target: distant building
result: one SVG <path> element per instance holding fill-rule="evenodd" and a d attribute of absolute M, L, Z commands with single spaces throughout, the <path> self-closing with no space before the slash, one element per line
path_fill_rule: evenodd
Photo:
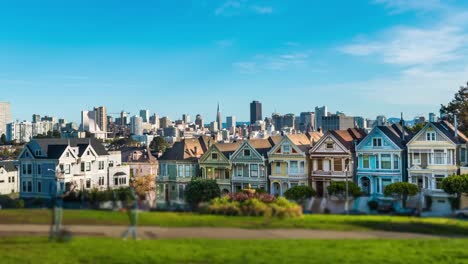
<path fill-rule="evenodd" d="M 32 122 L 35 123 L 40 122 L 41 120 L 41 116 L 38 114 L 34 114 L 32 117 Z"/>
<path fill-rule="evenodd" d="M 258 101 L 253 101 L 250 105 L 250 124 L 255 124 L 255 122 L 263 119 L 262 116 L 262 104 Z"/>
<path fill-rule="evenodd" d="M 6 134 L 6 128 L 7 124 L 12 122 L 11 114 L 10 109 L 10 103 L 6 102 L 0 102 L 0 135 L 2 134 Z"/>
<path fill-rule="evenodd" d="M 196 118 L 195 123 L 198 127 L 199 129 L 203 129 L 204 127 L 204 122 L 201 115 L 199 114 L 197 114 Z"/>
<path fill-rule="evenodd" d="M 429 122 L 433 123 L 434 122 L 438 122 L 438 116 L 437 118 L 436 114 L 432 113 L 429 113 Z"/>
<path fill-rule="evenodd" d="M 18 193 L 19 191 L 19 181 L 18 170 L 17 166 L 14 161 L 3 161 L 1 162 L 0 163 L 0 195 L 7 195 L 13 193 Z"/>
<path fill-rule="evenodd" d="M 185 124 L 189 124 L 191 122 L 190 117 L 190 115 L 188 114 L 183 114 L 182 117 L 182 119 Z"/>
<path fill-rule="evenodd" d="M 324 117 L 328 116 L 328 110 L 327 106 L 322 106 L 324 107 L 316 107 L 315 110 L 315 123 L 314 127 L 316 131 L 317 130 L 320 128 L 323 128 L 322 122 L 323 118 Z"/>
<path fill-rule="evenodd" d="M 322 117 L 322 126 L 323 132 L 326 132 L 330 130 L 346 130 L 350 128 L 354 128 L 355 126 L 355 122 L 354 117 L 351 117 L 343 115 L 329 115 L 331 116 L 326 116 Z"/>
<path fill-rule="evenodd" d="M 354 118 L 355 126 L 358 128 L 365 129 L 367 128 L 367 124 L 366 120 L 363 117 L 357 116 L 355 117 Z"/>
<path fill-rule="evenodd" d="M 143 123 L 149 123 L 150 119 L 150 117 L 149 110 L 140 110 L 140 116 L 142 119 Z"/>
<path fill-rule="evenodd" d="M 301 114 L 300 112 L 299 125 L 299 130 L 302 132 L 306 132 L 311 131 L 314 129 L 315 113 L 313 112 L 302 112 Z"/>
<path fill-rule="evenodd" d="M 217 113 L 216 122 L 218 127 L 217 128 L 218 131 L 221 131 L 222 129 L 222 118 L 220 110 L 219 104 L 218 102 Z"/>
<path fill-rule="evenodd" d="M 102 132 L 107 132 L 108 123 L 107 122 L 107 112 L 106 107 L 101 106 L 99 107 L 95 107 L 94 109 L 96 121 L 96 123 L 99 127 Z"/>
<path fill-rule="evenodd" d="M 30 141 L 34 136 L 33 129 L 33 123 L 24 121 L 22 122 L 15 122 L 7 124 L 6 131 L 6 140 L 9 142 L 14 141 L 18 143 L 26 143 Z"/>
<path fill-rule="evenodd" d="M 160 120 L 159 116 L 155 113 L 150 117 L 150 123 L 153 124 L 155 129 L 159 129 L 160 127 Z"/>
<path fill-rule="evenodd" d="M 84 132 L 86 131 L 94 135 L 94 137 L 101 139 L 105 139 L 107 136 L 106 132 L 102 130 L 98 123 L 98 119 L 97 115 L 98 115 L 97 111 L 82 111 L 81 116 L 81 128 L 80 130 Z M 107 124 L 107 119 L 106 122 Z"/>
<path fill-rule="evenodd" d="M 290 114 L 286 114 L 284 117 L 283 124 L 284 127 L 288 127 L 293 128 L 295 127 L 295 115 L 291 113 Z"/>
<path fill-rule="evenodd" d="M 227 123 L 226 129 L 230 131 L 231 132 L 233 132 L 234 131 L 236 127 L 236 123 L 237 121 L 236 116 L 228 116 L 226 119 L 226 125 Z"/>
<path fill-rule="evenodd" d="M 170 117 L 165 116 L 165 117 L 160 118 L 160 128 L 164 128 L 162 129 L 169 127 L 171 124 L 172 126 L 172 121 L 168 118 Z"/>
<path fill-rule="evenodd" d="M 143 118 L 139 116 L 133 116 L 131 119 L 131 124 L 130 128 L 131 130 L 131 134 L 136 135 L 143 135 Z"/>
<path fill-rule="evenodd" d="M 219 131 L 219 127 L 217 122 L 215 121 L 214 121 L 210 123 L 210 132 L 215 133 Z"/>
<path fill-rule="evenodd" d="M 389 125 L 389 123 L 387 119 L 384 115 L 379 115 L 379 117 L 378 115 L 374 124 L 374 126 L 385 126 Z"/>

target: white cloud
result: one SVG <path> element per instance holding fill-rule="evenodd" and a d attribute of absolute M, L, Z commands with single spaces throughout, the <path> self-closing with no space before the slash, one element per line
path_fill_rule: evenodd
<path fill-rule="evenodd" d="M 432 11 L 439 10 L 447 8 L 447 6 L 443 4 L 440 0 L 374 0 L 373 2 L 376 4 L 382 4 L 393 13 L 400 13 L 408 11 Z"/>
<path fill-rule="evenodd" d="M 342 52 L 350 55 L 359 56 L 365 56 L 374 55 L 380 58 L 384 63 L 396 65 L 433 65 L 445 62 L 454 61 L 464 57 L 465 50 L 468 44 L 468 35 L 462 27 L 454 26 L 443 26 L 430 29 L 424 29 L 408 27 L 396 27 L 386 32 L 375 40 L 370 40 L 366 42 L 361 41 L 357 43 L 350 44 L 339 48 Z"/>
<path fill-rule="evenodd" d="M 232 0 L 227 0 L 229 1 L 224 2 L 221 6 L 215 9 L 215 14 L 218 15 L 222 15 L 230 11 L 239 9 L 242 6 L 240 1 Z"/>

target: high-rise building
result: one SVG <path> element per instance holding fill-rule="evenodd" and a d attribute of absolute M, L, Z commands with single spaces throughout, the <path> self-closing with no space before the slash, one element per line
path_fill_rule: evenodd
<path fill-rule="evenodd" d="M 128 114 L 124 111 L 122 111 L 120 115 L 120 125 L 122 126 L 126 126 L 128 123 Z"/>
<path fill-rule="evenodd" d="M 236 123 L 237 121 L 236 116 L 228 116 L 226 119 L 226 125 L 227 129 L 231 131 L 231 130 L 233 130 L 231 129 L 236 127 Z"/>
<path fill-rule="evenodd" d="M 172 125 L 172 121 L 168 118 L 170 117 L 165 116 L 165 117 L 160 118 L 160 128 L 162 128 L 163 129 L 168 127 Z"/>
<path fill-rule="evenodd" d="M 275 129 L 279 131 L 284 127 L 283 124 L 283 116 L 278 114 L 279 113 L 274 113 L 272 116 L 272 124 L 274 125 Z"/>
<path fill-rule="evenodd" d="M 185 124 L 189 124 L 191 120 L 190 119 L 190 115 L 188 114 L 183 114 L 182 117 L 182 119 Z"/>
<path fill-rule="evenodd" d="M 301 114 L 300 112 L 299 129 L 300 131 L 305 132 L 311 131 L 313 130 L 314 122 L 315 115 L 314 112 L 302 112 Z"/>
<path fill-rule="evenodd" d="M 38 114 L 34 114 L 32 117 L 32 123 L 42 122 L 41 121 L 41 116 Z"/>
<path fill-rule="evenodd" d="M 357 116 L 355 118 L 354 116 L 355 126 L 358 128 L 364 129 L 367 128 L 367 124 L 366 120 L 363 117 Z"/>
<path fill-rule="evenodd" d="M 150 115 L 149 110 L 140 110 L 140 116 L 142 119 L 144 124 L 145 123 L 149 123 Z"/>
<path fill-rule="evenodd" d="M 222 129 L 222 119 L 220 110 L 219 103 L 218 104 L 217 111 L 217 115 L 216 120 L 218 127 L 218 131 L 221 131 Z"/>
<path fill-rule="evenodd" d="M 262 117 L 262 104 L 258 101 L 253 101 L 250 105 L 250 122 L 251 124 L 255 124 L 256 121 L 264 119 Z"/>
<path fill-rule="evenodd" d="M 99 107 L 95 107 L 94 110 L 96 113 L 96 122 L 102 132 L 107 132 L 107 112 L 106 107 L 101 106 Z"/>
<path fill-rule="evenodd" d="M 328 110 L 327 106 L 322 106 L 324 107 L 316 107 L 315 110 L 315 120 L 314 129 L 317 130 L 320 128 L 323 128 L 323 124 L 322 123 L 323 117 L 327 117 L 328 115 Z"/>
<path fill-rule="evenodd" d="M 285 115 L 283 121 L 283 125 L 284 127 L 295 128 L 295 115 L 291 113 Z"/>
<path fill-rule="evenodd" d="M 215 121 L 214 121 L 210 123 L 210 132 L 215 133 L 217 133 L 219 131 L 219 127 L 217 122 Z"/>
<path fill-rule="evenodd" d="M 150 123 L 154 125 L 155 127 L 155 129 L 159 129 L 160 127 L 160 120 L 159 116 L 155 113 L 150 117 Z"/>
<path fill-rule="evenodd" d="M 132 117 L 130 122 L 131 124 L 130 128 L 131 130 L 131 134 L 136 135 L 143 135 L 143 118 L 140 116 L 136 116 L 136 115 Z"/>
<path fill-rule="evenodd" d="M 201 115 L 199 114 L 197 114 L 195 122 L 196 126 L 197 125 L 199 129 L 203 129 L 204 127 L 204 120 L 203 120 Z"/>
<path fill-rule="evenodd" d="M 33 124 L 30 122 L 23 121 L 25 122 L 16 122 L 8 123 L 6 127 L 6 133 L 5 131 L 6 139 L 8 142 L 15 141 L 18 143 L 26 143 L 30 141 L 33 137 L 34 136 L 33 131 Z"/>
<path fill-rule="evenodd" d="M 328 131 L 329 130 L 344 130 L 355 127 L 355 119 L 354 117 L 346 116 L 342 114 L 340 115 L 335 115 L 337 114 L 333 115 L 327 116 L 322 117 L 322 128 L 324 133 Z"/>

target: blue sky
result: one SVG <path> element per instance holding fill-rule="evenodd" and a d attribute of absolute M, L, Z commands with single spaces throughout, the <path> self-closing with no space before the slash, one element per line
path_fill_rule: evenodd
<path fill-rule="evenodd" d="M 328 105 L 330 111 L 343 111 L 348 114 L 374 118 L 379 114 L 397 117 L 402 110 L 408 118 L 438 110 L 440 104 L 448 102 L 459 87 L 468 81 L 468 1 L 408 0 L 299 1 L 209 0 L 148 0 L 134 1 L 100 0 L 40 1 L 0 0 L 0 101 L 11 101 L 13 118 L 30 120 L 33 113 L 54 115 L 79 122 L 80 111 L 100 105 L 107 106 L 109 112 L 118 112 L 124 109 L 134 114 L 141 108 L 177 119 L 185 112 L 193 116 L 200 112 L 207 121 L 215 119 L 216 103 L 220 102 L 223 116 L 236 115 L 239 120 L 248 120 L 250 100 L 260 100 L 264 106 L 264 113 L 269 115 L 275 110 L 281 113 L 308 111 L 319 105 Z"/>

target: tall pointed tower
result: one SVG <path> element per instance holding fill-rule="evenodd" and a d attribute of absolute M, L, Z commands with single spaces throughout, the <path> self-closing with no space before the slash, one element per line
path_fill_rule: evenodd
<path fill-rule="evenodd" d="M 222 126 L 222 119 L 219 105 L 219 101 L 218 103 L 217 108 L 217 114 L 216 121 L 218 125 L 218 131 L 221 131 L 223 127 Z"/>

